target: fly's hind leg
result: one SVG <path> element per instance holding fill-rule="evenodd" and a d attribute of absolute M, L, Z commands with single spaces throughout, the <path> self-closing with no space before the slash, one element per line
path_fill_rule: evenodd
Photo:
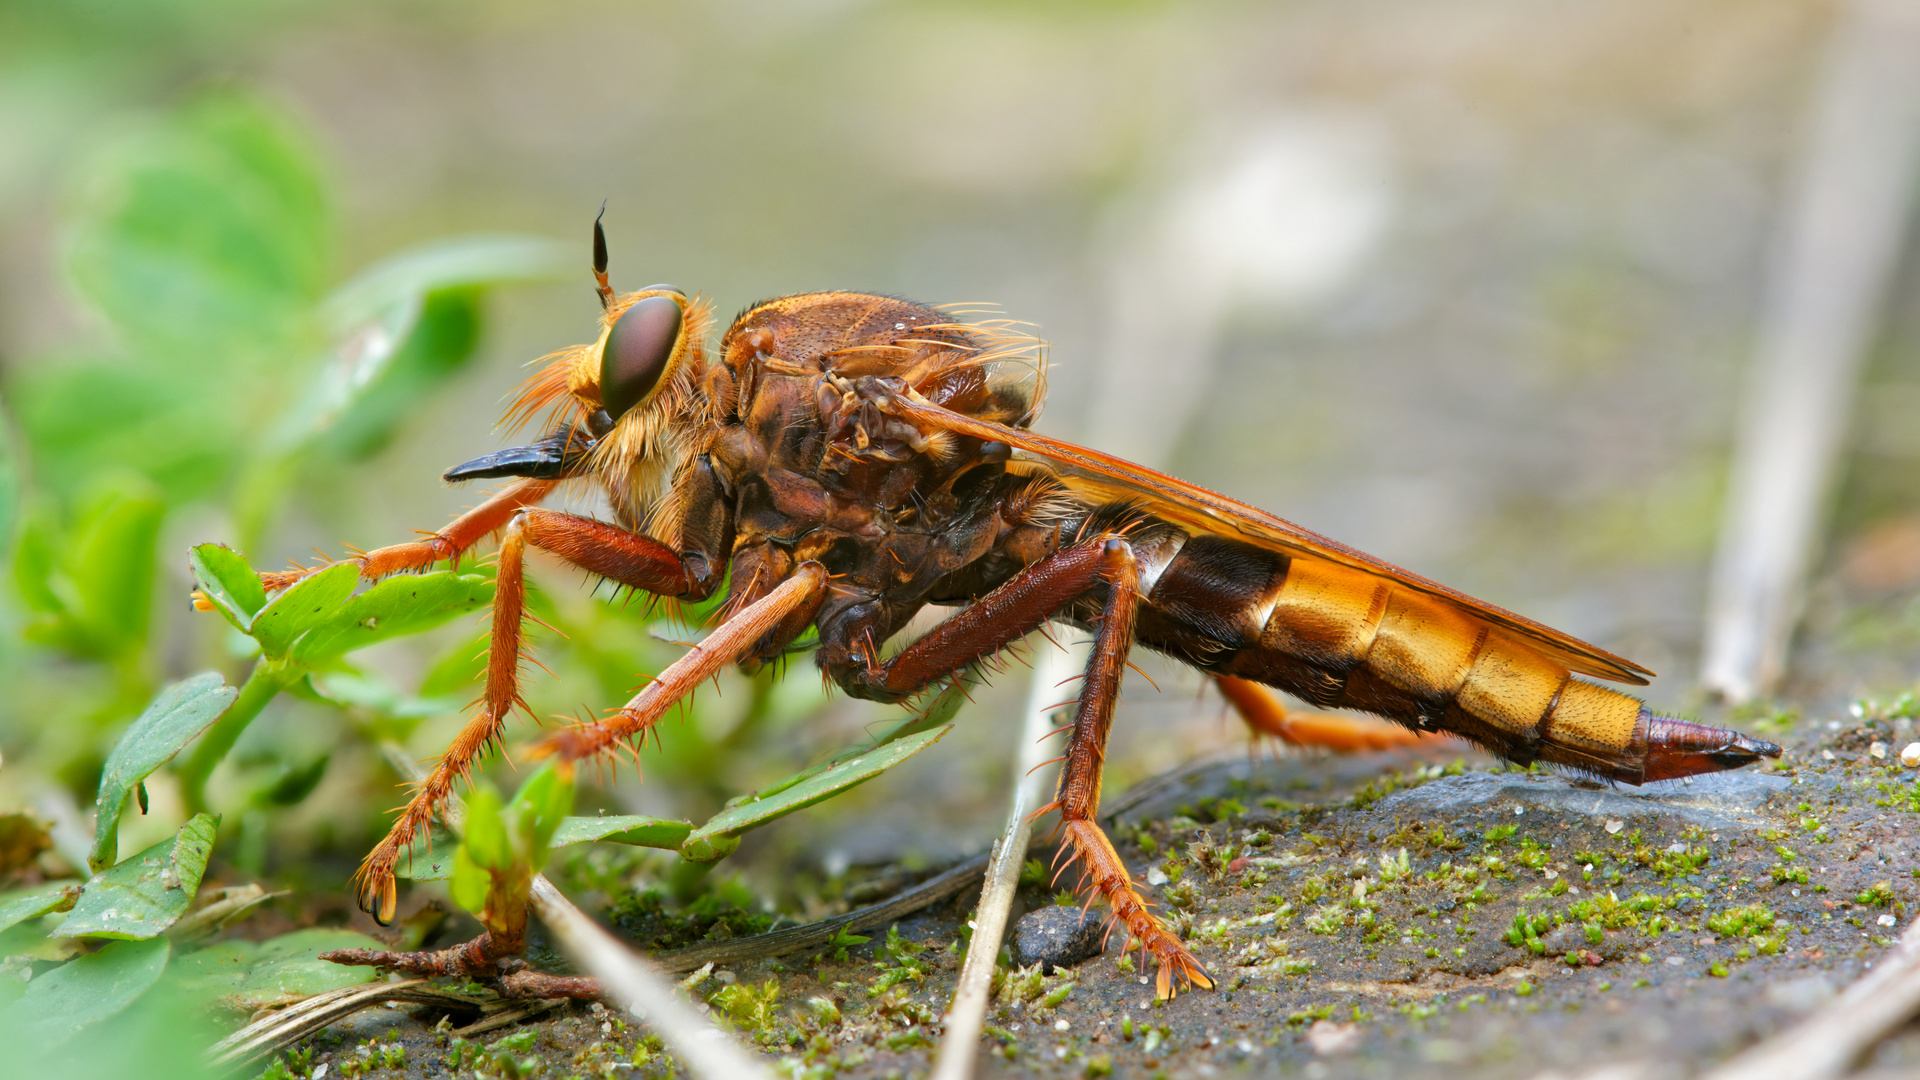
<path fill-rule="evenodd" d="M 1303 713 L 1287 710 L 1269 688 L 1234 676 L 1218 675 L 1214 677 L 1224 697 L 1256 736 L 1274 738 L 1293 746 L 1318 747 L 1338 753 L 1358 753 L 1414 746 L 1440 746 L 1452 741 L 1448 736 L 1417 731 L 1399 724 L 1374 718 L 1314 712 Z"/>

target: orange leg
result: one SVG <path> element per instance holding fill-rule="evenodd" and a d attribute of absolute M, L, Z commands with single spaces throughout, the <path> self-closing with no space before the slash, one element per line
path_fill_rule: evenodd
<path fill-rule="evenodd" d="M 1130 547 L 1116 537 L 1105 540 L 1099 574 L 1106 580 L 1109 592 L 1082 687 L 1054 802 L 1038 813 L 1059 809 L 1064 830 L 1087 883 L 1105 899 L 1114 918 L 1158 960 L 1157 995 L 1168 999 L 1184 984 L 1209 989 L 1215 984 L 1184 945 L 1148 909 L 1147 903 L 1134 888 L 1132 879 L 1096 820 L 1105 748 L 1133 634 L 1139 599 L 1136 563 Z"/>
<path fill-rule="evenodd" d="M 626 703 L 604 719 L 559 730 L 531 748 L 534 758 L 558 754 L 570 762 L 597 755 L 628 739 L 645 734 L 669 708 L 722 668 L 747 653 L 768 633 L 800 613 L 812 614 L 826 595 L 827 571 L 817 562 L 802 563 L 786 581 L 721 624 Z"/>
<path fill-rule="evenodd" d="M 349 559 L 361 567 L 363 577 L 373 580 L 404 571 L 421 569 L 440 561 L 455 558 L 487 536 L 501 529 L 518 511 L 541 502 L 559 482 L 551 480 L 521 480 L 461 515 L 443 529 L 425 539 L 380 548 Z M 322 568 L 323 566 L 260 574 L 268 593 L 287 588 Z"/>
<path fill-rule="evenodd" d="M 1214 676 L 1221 692 L 1256 736 L 1271 736 L 1291 745 L 1321 747 L 1343 754 L 1394 749 L 1409 746 L 1442 746 L 1457 740 L 1443 734 L 1419 732 L 1393 722 L 1367 717 L 1320 713 L 1290 713 L 1272 692 L 1260 684 L 1232 676 Z"/>
<path fill-rule="evenodd" d="M 654 540 L 599 522 L 549 510 L 521 510 L 506 526 L 499 552 L 486 687 L 477 712 L 465 725 L 402 810 L 387 835 L 368 856 L 356 874 L 361 905 L 384 922 L 392 918 L 397 903 L 394 866 L 460 779 L 466 777 L 489 744 L 498 741 L 506 716 L 516 706 L 525 707 L 518 691 L 525 595 L 523 575 L 524 548 L 529 544 L 558 553 L 570 562 L 628 586 L 664 596 L 691 595 L 712 587 L 688 571 L 682 558 Z"/>

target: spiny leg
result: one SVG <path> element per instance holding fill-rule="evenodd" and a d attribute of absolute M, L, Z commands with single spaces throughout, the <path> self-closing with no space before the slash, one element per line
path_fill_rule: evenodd
<path fill-rule="evenodd" d="M 1054 802 L 1040 811 L 1059 809 L 1066 835 L 1089 884 L 1106 900 L 1114 918 L 1159 961 L 1156 989 L 1159 998 L 1171 998 L 1180 984 L 1211 988 L 1214 983 L 1178 938 L 1153 916 L 1097 820 L 1105 748 L 1123 674 L 1132 643 L 1139 600 L 1136 563 L 1130 546 L 1115 536 L 1102 544 L 1100 576 L 1106 580 L 1108 593 L 1081 691 Z"/>
<path fill-rule="evenodd" d="M 1105 741 L 1133 633 L 1138 604 L 1137 569 L 1131 548 L 1119 534 L 1107 533 L 1071 544 L 1034 563 L 970 606 L 952 615 L 884 664 L 856 645 L 840 677 L 877 697 L 901 697 L 992 653 L 1031 631 L 1103 579 L 1110 591 L 1081 695 L 1056 801 L 1041 811 L 1061 809 L 1064 828 L 1093 888 L 1107 901 L 1116 918 L 1159 959 L 1159 994 L 1171 997 L 1174 981 L 1211 988 L 1212 982 L 1184 946 L 1147 909 L 1119 857 L 1095 821 Z"/>
<path fill-rule="evenodd" d="M 1416 731 L 1402 725 L 1374 718 L 1324 713 L 1300 713 L 1287 710 L 1277 697 L 1263 685 L 1233 676 L 1216 675 L 1216 681 L 1224 697 L 1253 732 L 1296 746 L 1321 747 L 1339 753 L 1356 753 L 1426 745 L 1441 745 L 1451 741 L 1448 736 Z"/>
<path fill-rule="evenodd" d="M 801 563 L 787 580 L 722 623 L 621 707 L 604 719 L 556 731 L 530 750 L 534 757 L 557 755 L 570 762 L 592 757 L 649 730 L 669 708 L 718 671 L 747 653 L 768 633 L 800 613 L 816 610 L 825 596 L 828 574 L 818 562 Z"/>
<path fill-rule="evenodd" d="M 666 596 L 706 595 L 713 583 L 695 567 L 654 540 L 599 522 L 549 510 L 522 510 L 507 524 L 500 548 L 486 685 L 478 710 L 458 734 L 357 873 L 361 906 L 385 922 L 393 917 L 397 896 L 393 870 L 397 862 L 451 791 L 455 782 L 470 773 L 476 759 L 499 735 L 509 710 L 522 703 L 518 689 L 524 607 L 523 557 L 527 544 L 554 552 L 575 565 L 632 588 Z"/>
<path fill-rule="evenodd" d="M 374 580 L 405 571 L 421 569 L 437 562 L 455 558 L 487 536 L 501 529 L 520 511 L 541 502 L 559 482 L 552 480 L 522 480 L 495 494 L 479 505 L 467 511 L 436 533 L 423 539 L 376 549 L 348 559 L 360 566 L 362 577 Z M 260 575 L 265 589 L 270 593 L 287 588 L 325 567 L 324 565 L 281 572 L 265 572 Z"/>

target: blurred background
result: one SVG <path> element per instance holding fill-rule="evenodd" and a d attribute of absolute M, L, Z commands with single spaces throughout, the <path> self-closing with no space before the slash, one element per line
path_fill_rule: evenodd
<path fill-rule="evenodd" d="M 138 0 L 132 3 L 0 3 L 0 383 L 8 442 L 0 507 L 15 577 L 0 612 L 0 797 L 44 807 L 87 803 L 110 738 L 162 683 L 208 667 L 244 674 L 226 625 L 187 606 L 189 544 L 231 542 L 261 567 L 405 539 L 477 500 L 438 481 L 442 469 L 502 445 L 494 424 L 528 361 L 595 333 L 588 236 L 603 199 L 616 288 L 668 281 L 711 298 L 723 318 L 758 298 L 829 287 L 995 304 L 1051 342 L 1051 398 L 1038 428 L 1155 465 L 1631 657 L 1662 673 L 1647 698 L 1665 710 L 1697 711 L 1702 611 L 1774 238 L 1841 8 L 1805 0 L 1006 3 L 723 0 L 706 4 Z M 303 699 L 284 696 L 256 723 L 213 787 L 256 870 L 297 876 L 308 858 L 350 866 L 398 796 L 369 739 L 392 734 L 424 757 L 443 745 L 470 696 L 478 617 L 358 654 Z M 1806 703 L 1910 688 L 1920 666 L 1920 277 L 1904 255 L 1867 354 L 1787 696 Z M 982 849 L 1002 812 L 1019 668 L 982 693 L 944 744 L 825 810 L 789 819 L 759 842 L 823 866 Z M 854 741 L 889 712 L 822 696 L 806 667 L 774 689 L 727 678 L 602 798 L 632 811 L 690 815 Z M 542 716 L 612 705 L 676 653 L 651 614 L 590 596 L 575 573 L 535 566 L 550 623 L 529 697 Z M 1195 677 L 1148 661 L 1128 684 L 1107 790 L 1245 738 Z M 342 416 L 326 410 L 385 327 L 406 347 Z M 357 300 L 428 262 L 441 269 L 398 317 Z M 185 812 L 156 777 L 153 812 L 126 827 L 166 836 Z M 924 814 L 854 814 L 912 799 Z"/>

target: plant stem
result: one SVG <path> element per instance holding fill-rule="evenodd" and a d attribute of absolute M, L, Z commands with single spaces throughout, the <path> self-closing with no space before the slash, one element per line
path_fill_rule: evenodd
<path fill-rule="evenodd" d="M 183 800 L 189 814 L 205 811 L 205 786 L 212 772 L 225 757 L 246 728 L 284 687 L 283 675 L 263 657 L 257 660 L 235 700 L 202 738 L 181 770 Z"/>

